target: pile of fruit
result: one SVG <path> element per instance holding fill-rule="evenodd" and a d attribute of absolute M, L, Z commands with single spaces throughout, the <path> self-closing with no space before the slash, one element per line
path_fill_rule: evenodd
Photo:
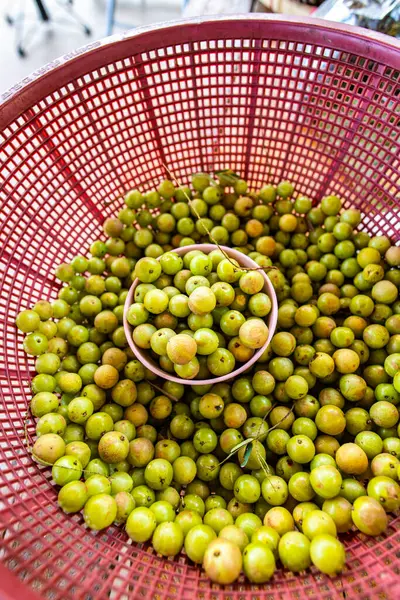
<path fill-rule="evenodd" d="M 243 572 L 252 583 L 268 582 L 278 565 L 295 573 L 313 566 L 330 576 L 340 573 L 345 565 L 345 549 L 337 534 L 356 531 L 376 537 L 385 531 L 389 518 L 400 506 L 400 428 L 399 421 L 400 385 L 400 250 L 384 236 L 372 236 L 360 229 L 361 213 L 355 209 L 344 210 L 338 196 L 326 196 L 316 208 L 308 197 L 295 195 L 292 184 L 267 185 L 254 194 L 245 181 L 228 171 L 218 175 L 194 174 L 191 188 L 166 181 L 143 196 L 137 189 L 126 194 L 126 207 L 103 224 L 107 239 L 90 245 L 90 259 L 80 255 L 56 268 L 56 276 L 65 284 L 54 303 L 43 300 L 16 316 L 17 327 L 25 333 L 24 350 L 36 358 L 30 412 L 37 420 L 32 456 L 41 464 L 51 466 L 60 508 L 67 513 L 83 512 L 84 523 L 94 531 L 123 523 L 132 541 L 152 543 L 155 553 L 176 557 L 183 549 L 192 563 L 201 564 L 212 581 L 230 585 Z M 247 254 L 271 279 L 279 303 L 277 332 L 257 363 L 240 378 L 210 386 L 162 381 L 135 359 L 122 327 L 125 299 L 136 276 L 142 281 L 135 290 L 135 303 L 126 310 L 136 344 L 156 357 L 163 369 L 188 380 L 216 377 L 221 371 L 221 356 L 227 357 L 229 375 L 237 362 L 245 364 L 268 334 L 264 319 L 271 309 L 270 300 L 262 290 L 259 270 L 245 271 L 228 259 L 220 247 L 226 245 Z M 204 242 L 216 244 L 208 257 L 199 250 L 180 259 L 171 251 L 175 248 Z M 257 337 L 249 332 L 257 322 Z"/>
<path fill-rule="evenodd" d="M 202 378 L 202 372 L 218 378 L 234 372 L 236 361 L 246 364 L 254 355 L 256 350 L 265 347 L 270 332 L 263 318 L 270 313 L 272 304 L 268 294 L 262 291 L 265 287 L 265 280 L 256 263 L 253 269 L 243 269 L 236 260 L 230 258 L 223 247 L 211 251 L 209 256 L 199 249 L 189 251 L 182 257 L 172 251 L 162 254 L 159 260 L 147 257 L 141 258 L 134 267 L 139 283 L 134 292 L 135 302 L 128 308 L 127 322 L 133 326 L 132 338 L 137 348 L 150 350 L 164 371 L 177 374 L 184 379 Z M 162 282 L 165 275 L 173 276 L 173 285 L 164 287 Z"/>

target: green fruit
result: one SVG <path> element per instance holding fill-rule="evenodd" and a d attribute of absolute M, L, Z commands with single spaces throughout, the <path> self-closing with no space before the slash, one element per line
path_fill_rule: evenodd
<path fill-rule="evenodd" d="M 310 482 L 311 486 L 316 493 L 323 498 L 333 498 L 339 494 L 342 482 L 342 478 L 339 471 L 334 467 L 330 465 L 322 465 L 313 469 L 310 474 Z"/>
<path fill-rule="evenodd" d="M 71 481 L 62 487 L 58 495 L 58 503 L 61 509 L 66 513 L 72 513 L 79 512 L 85 505 L 88 499 L 88 492 L 86 484 L 80 481 Z"/>
<path fill-rule="evenodd" d="M 352 517 L 354 525 L 363 533 L 372 536 L 378 536 L 386 530 L 388 523 L 387 516 L 384 509 L 378 501 L 374 498 L 365 496 L 361 496 L 355 500 L 353 506 Z"/>
<path fill-rule="evenodd" d="M 238 546 L 227 540 L 219 538 L 211 542 L 205 552 L 203 562 L 203 567 L 208 577 L 214 582 L 223 585 L 227 585 L 232 583 L 239 577 L 242 567 L 242 555 Z"/>
<path fill-rule="evenodd" d="M 236 518 L 235 525 L 240 528 L 245 532 L 250 540 L 252 535 L 262 524 L 262 520 L 255 514 L 246 512 L 241 514 Z"/>
<path fill-rule="evenodd" d="M 217 536 L 214 530 L 210 526 L 199 524 L 190 529 L 186 536 L 184 543 L 185 551 L 190 560 L 196 563 L 202 563 L 207 549 L 212 541 L 216 539 Z"/>
<path fill-rule="evenodd" d="M 133 509 L 129 516 L 126 523 L 126 532 L 131 539 L 136 542 L 144 542 L 150 539 L 157 525 L 156 519 L 153 512 L 149 508 L 143 507 Z"/>
<path fill-rule="evenodd" d="M 96 531 L 104 529 L 110 526 L 115 521 L 117 514 L 117 504 L 114 498 L 106 494 L 101 493 L 90 497 L 87 501 L 84 507 L 83 514 L 86 525 L 91 529 Z"/>
<path fill-rule="evenodd" d="M 64 456 L 66 447 L 65 442 L 60 435 L 52 433 L 45 433 L 39 437 L 35 442 L 32 449 L 32 455 L 34 459 L 41 464 L 52 465 Z"/>
<path fill-rule="evenodd" d="M 52 470 L 52 477 L 57 485 L 63 486 L 70 482 L 80 480 L 82 473 L 82 465 L 79 460 L 73 456 L 63 456 L 56 461 L 53 465 Z"/>
<path fill-rule="evenodd" d="M 284 504 L 287 499 L 288 495 L 288 487 L 286 483 L 283 478 L 276 476 L 272 475 L 267 477 L 263 480 L 261 488 L 263 497 L 270 505 L 275 506 L 280 506 Z"/>
<path fill-rule="evenodd" d="M 173 522 L 163 522 L 157 526 L 154 532 L 152 540 L 153 547 L 155 551 L 163 556 L 174 556 L 178 554 L 182 548 L 184 539 L 182 530 L 179 525 Z"/>
<path fill-rule="evenodd" d="M 238 546 L 243 553 L 244 548 L 248 545 L 249 541 L 247 534 L 243 530 L 238 527 L 234 525 L 227 525 L 223 527 L 219 533 L 219 538 L 227 540 Z"/>
<path fill-rule="evenodd" d="M 264 521 L 264 525 L 272 528 L 281 536 L 290 531 L 294 530 L 294 522 L 293 518 L 291 514 L 286 508 L 282 507 L 273 507 L 265 513 Z"/>
<path fill-rule="evenodd" d="M 352 506 L 350 502 L 343 497 L 337 496 L 334 498 L 325 500 L 322 506 L 322 511 L 331 516 L 339 533 L 345 533 L 352 527 Z"/>
<path fill-rule="evenodd" d="M 284 567 L 288 569 L 292 572 L 298 572 L 306 570 L 311 565 L 310 548 L 310 540 L 302 533 L 293 531 L 284 534 L 279 542 L 278 550 L 280 559 Z"/>
<path fill-rule="evenodd" d="M 235 496 L 240 502 L 245 503 L 255 503 L 259 499 L 261 492 L 260 485 L 256 478 L 249 475 L 242 475 L 236 480 L 234 488 L 234 492 Z"/>
<path fill-rule="evenodd" d="M 175 522 L 179 525 L 182 530 L 185 539 L 191 529 L 197 526 L 202 524 L 202 519 L 200 515 L 195 511 L 187 510 L 183 510 L 176 515 Z M 150 508 L 154 509 L 154 505 Z"/>
<path fill-rule="evenodd" d="M 252 542 L 246 546 L 243 552 L 243 569 L 246 576 L 251 582 L 257 584 L 266 582 L 273 576 L 276 567 L 275 560 L 273 553 L 266 545 L 260 542 Z"/>
<path fill-rule="evenodd" d="M 400 486 L 391 478 L 383 476 L 379 476 L 371 478 L 368 484 L 367 489 L 368 496 L 375 499 L 382 505 L 386 512 L 396 512 L 400 506 Z"/>
<path fill-rule="evenodd" d="M 155 459 L 147 464 L 145 471 L 145 478 L 146 482 L 151 488 L 155 490 L 159 490 L 166 489 L 170 484 L 172 480 L 173 476 L 173 470 L 171 464 L 167 461 L 163 459 Z"/>
<path fill-rule="evenodd" d="M 234 521 L 233 517 L 226 509 L 220 508 L 214 508 L 205 513 L 203 521 L 205 525 L 211 526 L 218 535 L 222 529 L 228 525 L 233 525 Z"/>
<path fill-rule="evenodd" d="M 265 525 L 260 527 L 254 531 L 251 537 L 251 542 L 259 542 L 264 544 L 268 546 L 271 550 L 276 558 L 278 557 L 278 548 L 280 537 L 276 530 L 271 527 Z"/>
<path fill-rule="evenodd" d="M 109 480 L 106 476 L 100 474 L 96 474 L 88 477 L 85 482 L 86 484 L 88 497 L 102 493 L 111 495 L 111 484 Z"/>
<path fill-rule="evenodd" d="M 311 540 L 318 535 L 325 534 L 336 537 L 337 529 L 333 518 L 328 514 L 320 510 L 316 510 L 310 512 L 305 515 L 302 524 L 303 533 Z"/>
<path fill-rule="evenodd" d="M 330 535 L 322 534 L 323 535 L 318 535 L 311 541 L 310 550 L 310 555 L 312 563 L 322 572 L 331 576 L 338 574 L 343 570 L 346 558 L 345 551 L 343 544 Z"/>

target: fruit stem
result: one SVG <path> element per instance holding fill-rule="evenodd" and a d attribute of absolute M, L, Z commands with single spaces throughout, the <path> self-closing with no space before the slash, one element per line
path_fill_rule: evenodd
<path fill-rule="evenodd" d="M 157 385 L 152 382 L 152 381 L 145 379 L 144 381 L 146 382 L 163 395 L 169 398 L 171 401 L 178 402 L 178 398 L 167 392 Z"/>
<path fill-rule="evenodd" d="M 237 269 L 238 267 L 231 259 L 228 255 L 219 244 L 212 236 L 210 231 L 205 223 L 201 223 L 210 239 L 216 246 L 228 261 Z M 277 267 L 273 266 L 257 267 L 246 267 L 240 266 L 238 270 L 244 271 L 262 271 L 277 270 Z M 184 189 L 183 192 L 198 221 L 201 222 L 201 217 L 198 212 L 195 206 L 187 193 Z M 164 162 L 162 164 L 176 185 L 183 186 L 176 178 Z"/>

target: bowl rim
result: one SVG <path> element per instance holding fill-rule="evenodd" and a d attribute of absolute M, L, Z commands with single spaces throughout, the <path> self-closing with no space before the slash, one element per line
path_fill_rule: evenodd
<path fill-rule="evenodd" d="M 134 299 L 134 293 L 136 288 L 140 282 L 138 278 L 133 281 L 129 289 L 124 306 L 123 323 L 125 334 L 130 348 L 141 364 L 159 377 L 172 382 L 193 386 L 210 385 L 228 381 L 240 375 L 249 369 L 265 351 L 271 342 L 276 329 L 278 313 L 278 303 L 275 291 L 273 286 L 265 271 L 260 269 L 259 271 L 262 275 L 264 279 L 264 290 L 270 298 L 272 306 L 270 312 L 265 319 L 266 320 L 269 331 L 267 340 L 263 346 L 257 350 L 251 358 L 229 374 L 207 379 L 184 379 L 164 371 L 160 368 L 156 366 L 154 361 L 146 356 L 147 351 L 139 348 L 134 342 L 132 338 L 133 327 L 127 322 L 127 313 Z M 203 244 L 194 244 L 176 248 L 170 251 L 182 256 L 193 250 L 199 250 L 207 254 L 215 250 L 222 249 L 229 257 L 237 260 L 242 266 L 259 268 L 258 264 L 245 254 L 235 249 L 222 245 L 218 246 L 212 243 L 207 243 Z"/>

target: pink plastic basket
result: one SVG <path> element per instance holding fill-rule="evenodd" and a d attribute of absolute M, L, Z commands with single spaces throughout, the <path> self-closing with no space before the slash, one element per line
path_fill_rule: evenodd
<path fill-rule="evenodd" d="M 261 356 L 267 348 L 270 343 L 276 328 L 278 313 L 278 304 L 275 291 L 269 279 L 264 271 L 261 272 L 264 278 L 264 286 L 263 291 L 269 296 L 272 306 L 271 311 L 266 320 L 269 329 L 268 338 L 264 345 L 254 353 L 251 359 L 245 363 L 236 365 L 237 368 L 228 375 L 206 379 L 200 379 L 186 380 L 162 370 L 157 363 L 150 355 L 149 352 L 138 347 L 134 342 L 132 338 L 133 327 L 127 322 L 127 313 L 131 305 L 134 301 L 134 292 L 139 283 L 139 279 L 135 279 L 130 288 L 127 297 L 124 308 L 124 326 L 126 337 L 130 347 L 139 361 L 146 367 L 159 377 L 171 381 L 188 385 L 208 385 L 228 381 L 237 377 L 251 367 Z M 246 255 L 234 249 L 223 246 L 221 248 L 227 256 L 236 260 L 241 266 L 249 268 L 258 268 L 258 264 Z M 208 254 L 217 248 L 215 244 L 198 244 L 177 248 L 172 251 L 181 256 L 183 256 L 193 250 L 199 250 Z"/>
<path fill-rule="evenodd" d="M 400 47 L 397 41 L 377 34 L 320 21 L 251 16 L 197 20 L 137 30 L 93 44 L 52 63 L 3 96 L 0 109 L 1 209 L 0 224 L 1 405 L 0 422 L 1 538 L 0 598 L 67 600 L 179 599 L 228 600 L 339 598 L 400 598 L 400 518 L 393 518 L 386 535 L 376 539 L 347 535 L 348 567 L 341 577 L 330 579 L 312 569 L 298 577 L 279 570 L 270 583 L 257 588 L 242 579 L 234 586 L 223 589 L 213 584 L 182 555 L 173 560 L 160 559 L 148 546 L 133 545 L 120 527 L 96 534 L 85 529 L 80 515 L 66 516 L 58 509 L 49 471 L 35 464 L 28 455 L 26 439 L 32 441 L 34 425 L 24 423 L 30 397 L 29 383 L 33 364 L 22 352 L 22 338 L 14 328 L 14 314 L 42 297 L 55 298 L 58 288 L 53 276 L 53 264 L 70 259 L 98 237 L 102 221 L 117 210 L 126 191 L 135 186 L 145 189 L 152 181 L 166 177 L 165 164 L 184 183 L 192 171 L 231 168 L 248 179 L 255 188 L 268 181 L 291 180 L 299 192 L 315 199 L 334 191 L 342 196 L 346 208 L 356 204 L 364 213 L 367 230 L 399 238 L 400 174 Z"/>

